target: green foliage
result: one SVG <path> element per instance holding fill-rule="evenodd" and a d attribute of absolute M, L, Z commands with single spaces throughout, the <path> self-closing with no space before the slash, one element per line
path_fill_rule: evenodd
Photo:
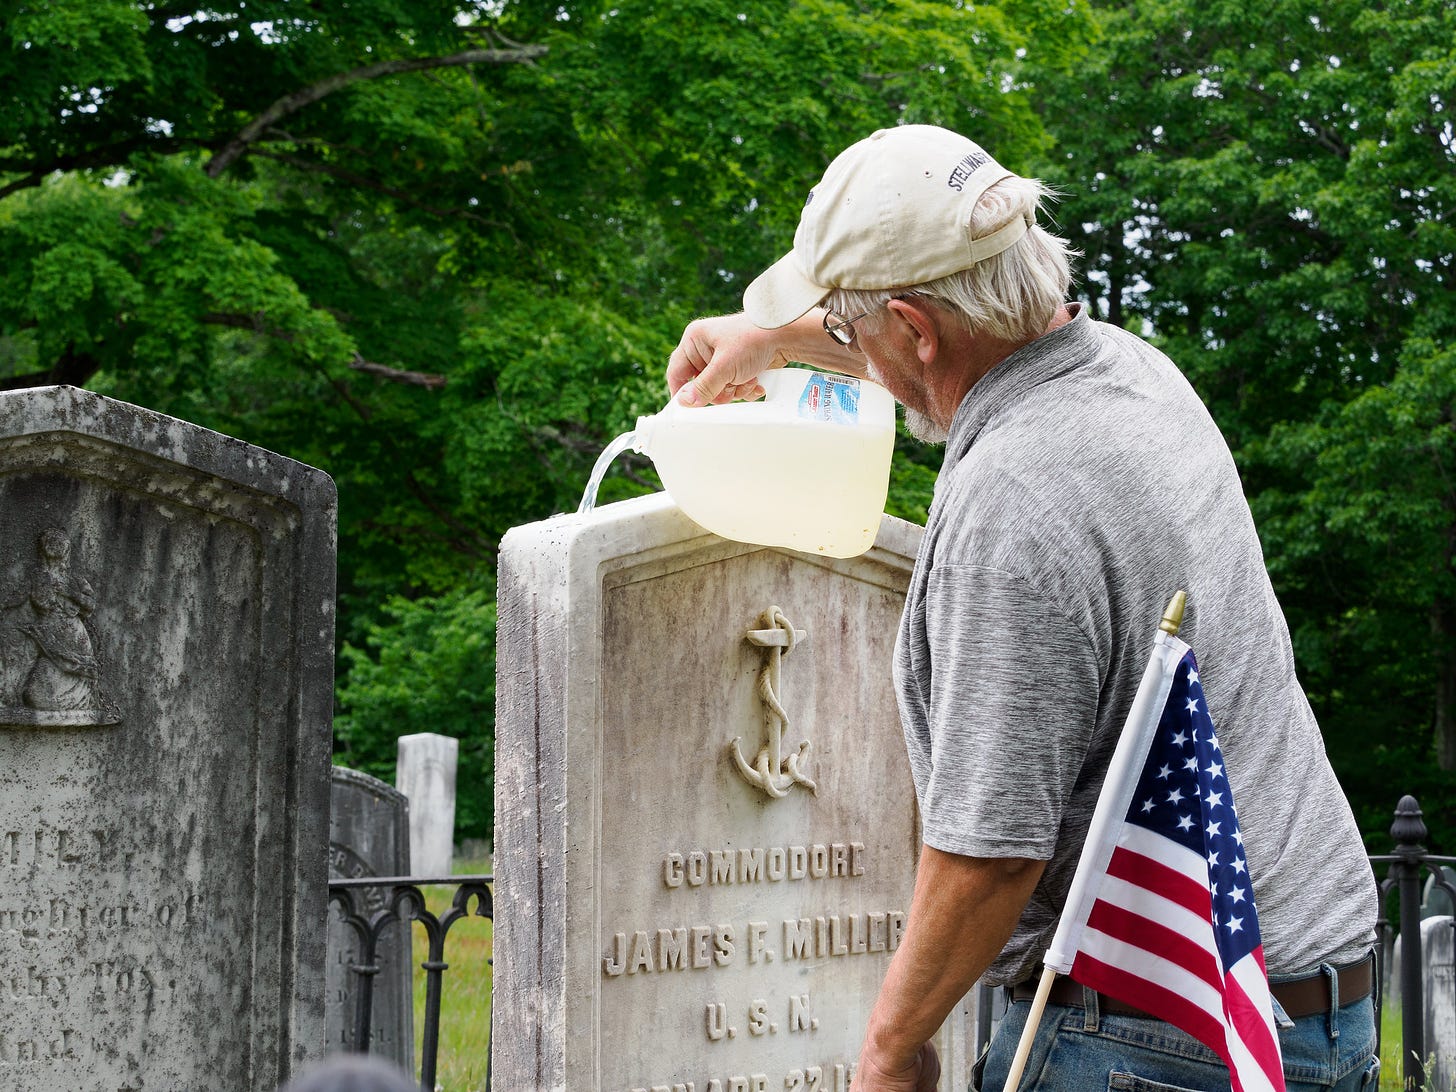
<path fill-rule="evenodd" d="M 1451 565 L 1456 513 L 1450 478 L 1456 242 L 1451 226 L 1456 179 L 1450 111 L 1456 99 L 1456 10 L 1442 0 L 1419 0 L 1376 8 L 1354 3 L 1159 0 L 1153 4 L 1107 4 L 1098 10 L 1103 37 L 1077 84 L 1049 80 L 1045 117 L 1058 142 L 1043 169 L 1070 191 L 1063 218 L 1086 252 L 1084 274 L 1095 305 L 1109 320 L 1150 332 L 1192 379 L 1234 447 L 1293 635 L 1300 672 L 1325 729 L 1327 747 L 1373 847 L 1387 848 L 1390 813 L 1401 792 L 1417 792 L 1432 823 L 1432 845 L 1456 846 L 1456 690 L 1456 612 Z"/>
<path fill-rule="evenodd" d="M 839 146 L 896 121 L 931 121 L 971 129 L 1013 163 L 1047 146 L 1024 73 L 1029 59 L 1061 72 L 1080 55 L 1088 12 L 1043 0 L 965 6 L 920 0 L 570 3 L 369 0 L 308 6 L 265 0 L 238 7 L 65 0 L 12 6 L 0 32 L 0 385 L 77 382 L 279 451 L 330 472 L 339 486 L 339 757 L 386 773 L 400 731 L 443 730 L 461 734 L 474 781 L 485 782 L 492 647 L 462 635 L 488 631 L 494 553 L 506 528 L 575 507 L 597 452 L 663 400 L 662 370 L 684 322 L 698 312 L 736 307 L 743 284 L 787 247 L 804 194 Z M 911 517 L 924 514 L 935 455 L 907 447 L 897 467 L 891 506 Z M 600 491 L 604 501 L 654 488 L 650 465 L 622 457 Z M 462 833 L 484 833 L 489 811 L 462 798 Z"/>
<path fill-rule="evenodd" d="M 383 603 L 381 622 L 371 626 L 361 647 L 345 643 L 340 656 L 349 669 L 339 688 L 335 725 L 336 760 L 392 783 L 394 779 L 397 737 L 426 731 L 458 738 L 456 836 L 481 836 L 491 829 L 493 794 L 493 746 L 495 610 L 493 588 L 458 589 L 440 596 L 409 600 L 396 596 Z"/>
<path fill-rule="evenodd" d="M 339 757 L 387 774 L 398 733 L 442 730 L 462 737 L 462 785 L 489 781 L 494 556 L 505 529 L 575 507 L 597 452 L 662 401 L 664 362 L 687 318 L 736 307 L 744 284 L 788 247 L 804 196 L 835 151 L 880 126 L 925 120 L 967 131 L 1010 166 L 1065 189 L 1060 226 L 1082 247 L 1085 288 L 1100 315 L 1151 334 L 1189 374 L 1235 449 L 1328 748 L 1374 847 L 1382 849 L 1396 795 L 1415 790 L 1431 820 L 1433 846 L 1455 843 L 1456 693 L 1456 501 L 1451 492 L 1456 165 L 1451 124 L 1456 64 L 1456 10 L 1443 0 L 1372 7 L 1344 0 L 1102 2 L 847 0 L 572 3 L 366 0 L 309 6 L 262 0 L 234 9 L 98 0 L 12 4 L 0 30 L 0 385 L 79 382 L 324 467 L 340 485 Z M 889 510 L 923 520 L 940 454 L 901 438 L 892 474 Z M 655 488 L 651 465 L 628 455 L 613 464 L 603 502 Z M 487 831 L 489 798 L 462 793 L 462 834 Z"/>

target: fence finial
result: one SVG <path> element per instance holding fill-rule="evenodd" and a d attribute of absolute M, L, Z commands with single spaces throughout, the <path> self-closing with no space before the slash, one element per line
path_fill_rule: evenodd
<path fill-rule="evenodd" d="M 1395 812 L 1395 819 L 1390 829 L 1390 834 L 1396 844 L 1395 853 L 1408 857 L 1413 852 L 1417 854 L 1424 854 L 1423 842 L 1428 832 L 1422 818 L 1422 812 L 1416 799 L 1410 795 L 1405 795 L 1400 799 Z"/>

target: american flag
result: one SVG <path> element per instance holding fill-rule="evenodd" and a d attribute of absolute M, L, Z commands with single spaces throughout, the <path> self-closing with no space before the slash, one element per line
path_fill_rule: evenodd
<path fill-rule="evenodd" d="M 1176 666 L 1147 755 L 1101 876 L 1090 881 L 1095 894 L 1077 940 L 1070 970 L 1071 978 L 1167 1021 L 1209 1046 L 1227 1062 L 1234 1092 L 1284 1090 L 1279 1049 L 1247 861 L 1217 734 L 1204 699 L 1193 652 L 1174 638 L 1158 648 Z"/>

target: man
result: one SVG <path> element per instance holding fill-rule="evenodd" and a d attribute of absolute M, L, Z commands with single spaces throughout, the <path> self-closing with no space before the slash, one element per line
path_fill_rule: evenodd
<path fill-rule="evenodd" d="M 1070 280 L 1067 245 L 1035 224 L 1045 189 L 1004 169 L 973 142 L 939 127 L 906 126 L 878 132 L 841 153 L 809 196 L 790 252 L 745 291 L 746 314 L 693 321 L 669 361 L 668 385 L 686 405 L 756 396 L 761 372 L 795 360 L 879 381 L 903 404 L 911 432 L 948 446 L 902 619 L 893 668 L 925 837 L 907 927 L 872 1012 L 854 1082 L 856 1092 L 936 1088 L 939 1065 L 927 1041 L 977 978 L 1013 988 L 1014 1001 L 992 1045 L 981 1087 L 1000 1090 L 1029 1007 L 1030 990 L 1064 902 L 1106 768 L 1150 650 L 1151 635 L 1173 590 L 1190 593 L 1182 635 L 1194 646 L 1240 813 L 1290 1089 L 1373 1087 L 1372 945 L 1377 893 L 1354 820 L 1327 761 L 1316 722 L 1295 676 L 1290 643 L 1229 450 L 1196 394 L 1168 360 L 1141 340 L 1066 303 Z M 1208 1048 L 1156 1018 L 1059 979 L 1021 1088 L 1227 1089 L 1228 1071 Z"/>

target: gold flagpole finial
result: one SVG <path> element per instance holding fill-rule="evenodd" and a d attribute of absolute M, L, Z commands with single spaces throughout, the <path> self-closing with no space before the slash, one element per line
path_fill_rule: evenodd
<path fill-rule="evenodd" d="M 1174 594 L 1165 611 L 1158 628 L 1171 636 L 1176 637 L 1181 627 L 1185 611 L 1187 599 L 1186 593 L 1180 589 Z"/>

